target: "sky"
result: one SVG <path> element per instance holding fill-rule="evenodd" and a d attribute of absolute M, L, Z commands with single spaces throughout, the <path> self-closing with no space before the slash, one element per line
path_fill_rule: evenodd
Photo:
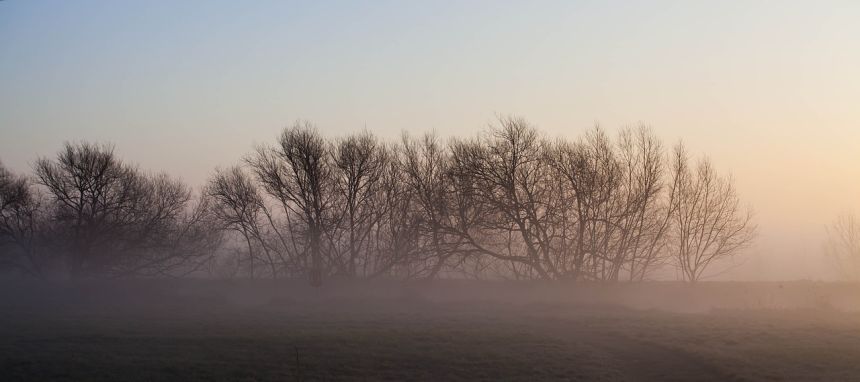
<path fill-rule="evenodd" d="M 732 175 L 742 199 L 754 209 L 759 229 L 757 244 L 738 260 L 741 265 L 721 277 L 733 279 L 818 279 L 833 276 L 821 252 L 825 226 L 843 211 L 860 210 L 860 2 L 854 1 L 285 1 L 81 1 L 0 0 L 0 160 L 13 170 L 28 171 L 36 157 L 52 155 L 66 140 L 112 141 L 121 156 L 148 169 L 163 170 L 200 186 L 216 167 L 234 165 L 257 144 L 272 142 L 280 130 L 299 118 L 315 122 L 326 136 L 338 136 L 366 128 L 385 138 L 433 130 L 444 137 L 471 135 L 484 129 L 499 113 L 524 116 L 550 137 L 576 137 L 597 123 L 612 132 L 625 125 L 650 124 L 669 146 L 681 139 L 693 153 L 708 155 L 720 171 Z"/>

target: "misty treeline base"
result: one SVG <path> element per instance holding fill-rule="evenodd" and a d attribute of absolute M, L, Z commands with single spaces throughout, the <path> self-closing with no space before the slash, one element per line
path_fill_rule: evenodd
<path fill-rule="evenodd" d="M 743 208 L 729 178 L 718 175 L 707 159 L 692 161 L 681 144 L 668 151 L 648 127 L 625 128 L 613 139 L 597 127 L 575 140 L 549 139 L 521 118 L 503 117 L 479 136 L 442 141 L 432 133 L 385 143 L 366 131 L 335 139 L 324 138 L 310 122 L 298 122 L 284 130 L 273 145 L 256 147 L 238 166 L 216 170 L 206 185 L 197 191 L 167 174 L 152 174 L 120 159 L 109 144 L 67 143 L 55 157 L 39 157 L 30 176 L 16 175 L 0 166 L 0 262 L 4 272 L 42 277 L 63 276 L 82 277 L 121 276 L 308 277 L 313 285 L 320 285 L 326 277 L 397 278 L 408 279 L 441 277 L 600 280 L 642 280 L 667 265 L 686 280 L 698 281 L 713 262 L 733 255 L 753 241 L 755 230 L 750 213 Z"/>

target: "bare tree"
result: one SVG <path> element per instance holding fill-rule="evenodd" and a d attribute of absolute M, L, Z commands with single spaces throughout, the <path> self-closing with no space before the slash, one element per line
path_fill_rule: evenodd
<path fill-rule="evenodd" d="M 415 192 L 409 185 L 407 172 L 403 166 L 403 161 L 398 151 L 389 151 L 387 155 L 389 159 L 385 165 L 379 183 L 379 192 L 373 197 L 377 218 L 376 228 L 373 233 L 372 255 L 369 254 L 369 261 L 363 264 L 366 269 L 362 272 L 369 277 L 375 277 L 381 275 L 397 276 L 407 279 L 425 276 L 429 277 L 426 272 L 428 268 L 421 255 L 426 254 L 422 228 L 423 217 L 417 205 Z"/>
<path fill-rule="evenodd" d="M 642 126 L 635 129 L 625 128 L 620 133 L 616 144 L 598 127 L 586 133 L 583 139 L 572 143 L 560 139 L 547 151 L 548 161 L 554 170 L 554 177 L 562 183 L 556 187 L 563 201 L 555 211 L 554 223 L 561 227 L 552 243 L 559 268 L 565 277 L 615 281 L 621 278 L 623 269 L 627 269 L 629 280 L 641 280 L 654 267 L 662 264 L 665 257 L 666 233 L 669 227 L 671 194 L 664 185 L 664 166 L 662 146 L 648 127 Z"/>
<path fill-rule="evenodd" d="M 210 181 L 206 189 L 207 195 L 213 199 L 212 209 L 217 219 L 222 223 L 225 228 L 239 233 L 246 244 L 249 276 L 254 279 L 255 273 L 255 260 L 258 255 L 255 251 L 256 247 L 261 247 L 273 278 L 277 276 L 277 266 L 271 252 L 263 239 L 260 224 L 263 206 L 262 198 L 251 178 L 239 167 L 233 167 L 226 170 L 218 170 Z"/>
<path fill-rule="evenodd" d="M 195 208 L 189 211 L 192 191 L 179 181 L 162 174 L 147 175 L 117 158 L 111 146 L 83 142 L 76 144 L 67 143 L 55 159 L 41 158 L 34 164 L 38 181 L 49 193 L 55 230 L 52 235 L 57 242 L 56 248 L 65 252 L 67 268 L 73 277 L 89 275 L 156 273 L 168 272 L 191 264 L 195 257 L 205 255 L 205 251 L 184 251 L 194 246 L 189 240 L 195 239 L 212 241 L 207 237 L 186 235 L 193 229 L 202 234 L 201 226 L 191 227 L 200 223 L 205 212 Z"/>
<path fill-rule="evenodd" d="M 163 174 L 148 178 L 149 188 L 144 206 L 151 206 L 136 224 L 130 234 L 115 238 L 124 244 L 124 249 L 118 253 L 126 255 L 118 258 L 121 262 L 110 271 L 114 276 L 183 276 L 199 271 L 209 263 L 222 242 L 222 233 L 211 212 L 211 201 L 204 192 L 195 199 L 187 186 Z"/>
<path fill-rule="evenodd" d="M 456 177 L 457 191 L 485 208 L 479 223 L 480 229 L 458 232 L 471 246 L 470 251 L 493 257 L 510 265 L 513 272 L 529 278 L 557 278 L 560 274 L 553 256 L 551 240 L 559 226 L 551 220 L 553 209 L 558 206 L 559 200 L 544 153 L 547 144 L 535 129 L 521 118 L 503 117 L 488 134 L 478 139 L 454 142 L 452 146 L 452 175 Z M 521 273 L 518 269 L 521 265 L 525 267 Z"/>
<path fill-rule="evenodd" d="M 602 129 L 596 128 L 584 136 L 583 140 L 574 144 L 559 142 L 554 151 L 552 162 L 558 176 L 566 181 L 562 194 L 566 197 L 566 203 L 572 210 L 560 224 L 571 228 L 564 231 L 566 244 L 562 246 L 563 253 L 571 253 L 572 262 L 568 261 L 566 256 L 564 263 L 567 274 L 576 279 L 583 277 L 604 280 L 613 278 L 613 271 L 623 253 L 615 248 L 619 217 L 625 205 L 617 203 L 617 195 L 622 178 L 621 166 L 618 161 L 611 142 Z"/>
<path fill-rule="evenodd" d="M 339 141 L 333 149 L 333 176 L 336 182 L 336 189 L 339 194 L 339 228 L 345 233 L 346 249 L 345 267 L 341 271 L 352 277 L 357 275 L 359 262 L 366 264 L 372 254 L 368 246 L 374 230 L 383 216 L 384 211 L 374 198 L 382 192 L 381 185 L 382 179 L 388 160 L 388 153 L 380 142 L 368 131 L 349 136 Z"/>
<path fill-rule="evenodd" d="M 832 260 L 839 271 L 843 276 L 849 280 L 856 280 L 860 279 L 860 224 L 853 213 L 847 212 L 839 215 L 826 229 L 827 237 L 824 248 L 826 256 Z"/>
<path fill-rule="evenodd" d="M 664 178 L 666 174 L 663 147 L 649 127 L 642 125 L 635 129 L 623 129 L 619 137 L 619 159 L 621 163 L 622 178 L 620 188 L 620 202 L 623 206 L 619 221 L 620 233 L 618 252 L 629 272 L 629 280 L 643 280 L 651 270 L 665 263 L 668 257 L 665 248 L 667 244 L 667 234 L 671 220 L 673 190 L 667 186 Z M 619 269 L 615 268 L 615 278 L 617 278 Z"/>
<path fill-rule="evenodd" d="M 753 224 L 751 212 L 741 209 L 739 199 L 730 179 L 719 176 L 707 159 L 700 160 L 695 169 L 690 169 L 688 155 L 683 145 L 679 144 L 675 149 L 672 165 L 672 181 L 675 194 L 673 198 L 672 217 L 674 227 L 672 248 L 677 266 L 686 281 L 696 282 L 702 278 L 706 269 L 714 262 L 731 256 L 750 244 L 755 236 L 756 228 Z"/>
<path fill-rule="evenodd" d="M 417 265 L 423 268 L 419 271 L 414 269 L 414 274 L 423 274 L 428 278 L 433 278 L 444 268 L 448 254 L 444 254 L 442 249 L 444 237 L 443 229 L 447 215 L 445 196 L 447 182 L 446 175 L 447 157 L 435 134 L 426 134 L 417 140 L 405 134 L 401 137 L 400 155 L 400 167 L 404 175 L 403 180 L 413 198 L 413 202 L 416 214 L 418 218 L 416 227 L 418 231 L 415 240 L 418 247 L 412 259 L 413 266 Z"/>
<path fill-rule="evenodd" d="M 45 232 L 42 203 L 40 195 L 35 191 L 27 178 L 14 174 L 5 168 L 0 161 L 0 269 L 7 269 L 11 268 L 24 274 L 34 276 L 42 276 L 46 260 L 40 235 Z"/>
<path fill-rule="evenodd" d="M 35 165 L 37 183 L 45 189 L 45 198 L 26 180 L 0 168 L 0 260 L 27 273 L 41 273 L 43 253 L 60 253 L 71 275 L 172 275 L 196 271 L 216 257 L 223 242 L 238 244 L 236 266 L 252 277 L 263 274 L 273 277 L 307 274 L 312 285 L 321 286 L 323 276 L 374 277 L 384 275 L 406 278 L 461 277 L 497 277 L 523 279 L 643 280 L 651 271 L 673 260 L 686 280 L 697 281 L 711 265 L 740 251 L 752 241 L 755 232 L 750 213 L 740 207 L 731 179 L 720 177 L 706 159 L 692 168 L 682 145 L 667 162 L 661 144 L 648 127 L 622 129 L 616 141 L 598 127 L 587 132 L 578 140 L 549 142 L 523 118 L 503 117 L 480 136 L 442 143 L 431 133 L 415 139 L 405 135 L 397 145 L 389 146 L 366 131 L 329 142 L 308 122 L 298 122 L 283 131 L 274 146 L 260 147 L 240 166 L 217 171 L 199 196 L 183 183 L 164 174 L 148 174 L 118 159 L 111 146 L 86 143 L 66 144 L 55 159 L 40 158 Z M 832 228 L 833 233 L 844 231 L 844 224 Z M 53 251 L 39 250 L 53 244 Z"/>
<path fill-rule="evenodd" d="M 284 130 L 278 140 L 278 145 L 270 148 L 262 147 L 247 161 L 266 191 L 280 203 L 286 214 L 298 217 L 305 228 L 301 233 L 306 239 L 307 252 L 310 258 L 309 275 L 311 285 L 320 286 L 322 282 L 324 249 L 323 242 L 327 229 L 332 226 L 331 205 L 334 194 L 332 168 L 328 145 L 313 125 L 308 122 L 297 122 L 291 127 Z"/>
<path fill-rule="evenodd" d="M 141 191 L 142 180 L 138 173 L 116 158 L 111 146 L 86 143 L 76 144 L 67 143 L 55 160 L 40 158 L 35 165 L 35 171 L 40 183 L 48 189 L 54 202 L 55 218 L 66 240 L 64 246 L 67 253 L 67 266 L 74 278 L 89 270 L 100 271 L 107 261 L 107 248 L 125 227 L 127 220 L 133 217 L 131 209 L 142 198 Z"/>

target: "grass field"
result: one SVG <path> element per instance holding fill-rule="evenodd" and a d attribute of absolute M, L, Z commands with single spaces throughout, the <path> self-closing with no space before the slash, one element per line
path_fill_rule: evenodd
<path fill-rule="evenodd" d="M 429 284 L 335 282 L 315 291 L 298 282 L 149 281 L 69 283 L 4 283 L 0 295 L 0 380 L 140 380 L 285 380 L 308 381 L 347 380 L 596 380 L 601 381 L 860 380 L 860 319 L 853 296 L 860 298 L 860 287 L 852 285 L 807 283 L 774 284 L 706 283 L 691 288 L 676 283 L 609 286 L 577 284 L 558 285 L 463 282 L 440 282 Z"/>

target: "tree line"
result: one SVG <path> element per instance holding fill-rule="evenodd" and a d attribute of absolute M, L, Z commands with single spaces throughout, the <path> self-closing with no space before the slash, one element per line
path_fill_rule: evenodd
<path fill-rule="evenodd" d="M 362 278 L 386 277 L 407 279 L 447 277 L 620 281 L 640 281 L 669 266 L 684 280 L 695 281 L 705 277 L 710 265 L 734 255 L 751 243 L 756 233 L 751 214 L 742 204 L 729 177 L 718 174 L 707 158 L 693 159 L 681 143 L 668 150 L 647 126 L 622 129 L 615 138 L 597 127 L 574 139 L 549 139 L 522 118 L 502 117 L 477 136 L 443 140 L 431 133 L 386 142 L 366 131 L 328 140 L 309 122 L 298 122 L 282 131 L 273 144 L 258 146 L 233 167 L 217 169 L 199 191 L 164 173 L 150 173 L 122 160 L 110 145 L 83 142 L 66 143 L 56 156 L 37 159 L 29 176 L 12 173 L 0 164 L 0 270 L 30 276 L 112 277 L 201 275 L 256 278 L 307 277 L 314 286 L 331 277 Z"/>

